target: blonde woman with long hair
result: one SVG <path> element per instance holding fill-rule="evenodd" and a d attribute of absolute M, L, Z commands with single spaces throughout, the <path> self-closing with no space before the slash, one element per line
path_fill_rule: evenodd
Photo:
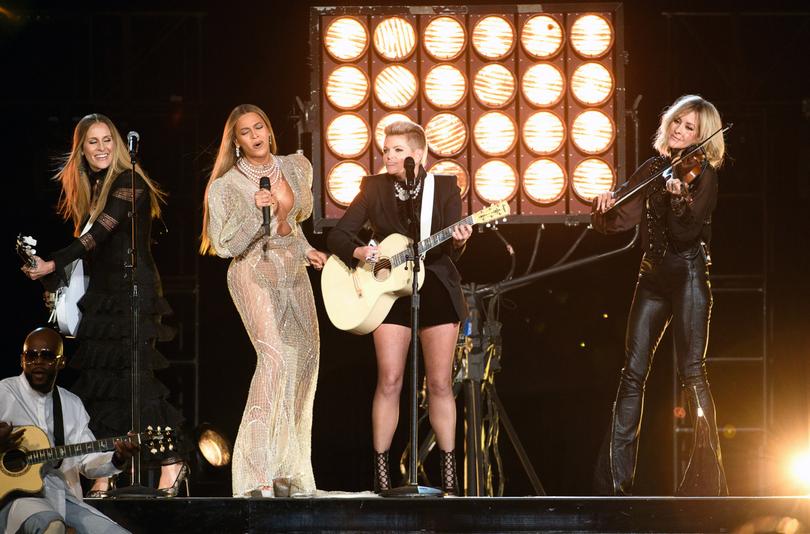
<path fill-rule="evenodd" d="M 327 257 L 309 244 L 300 225 L 312 212 L 312 166 L 303 155 L 276 156 L 276 141 L 269 118 L 255 105 L 241 105 L 233 109 L 226 121 L 219 150 L 205 193 L 201 253 L 232 259 L 227 274 L 228 288 L 256 352 L 257 363 L 235 444 L 232 465 L 232 487 L 234 496 L 282 497 L 314 494 L 315 482 L 311 462 L 311 430 L 313 405 L 319 362 L 319 330 L 313 294 L 306 270 L 307 265 L 321 270 Z M 263 226 L 263 208 L 270 208 L 269 225 Z M 260 189 L 262 177 L 269 179 L 270 189 Z"/>
<path fill-rule="evenodd" d="M 594 227 L 604 233 L 620 232 L 640 223 L 644 254 L 633 300 L 629 314 L 625 346 L 625 359 L 609 430 L 600 453 L 595 480 L 596 491 L 601 494 L 632 495 L 645 386 L 656 347 L 669 324 L 674 338 L 679 379 L 688 402 L 694 429 L 694 439 L 690 460 L 677 491 L 679 495 L 719 496 L 728 494 L 722 461 L 713 399 L 707 378 L 705 363 L 712 299 L 709 277 L 709 247 L 713 211 L 716 205 L 719 181 L 716 170 L 723 164 L 725 147 L 722 134 L 715 135 L 706 143 L 703 161 L 696 160 L 654 182 L 641 193 L 613 209 L 617 199 L 638 182 L 664 168 L 689 148 L 705 141 L 721 128 L 721 119 L 716 107 L 700 96 L 684 95 L 663 112 L 653 147 L 659 154 L 643 164 L 626 183 L 615 191 L 601 194 L 594 201 Z"/>
<path fill-rule="evenodd" d="M 74 130 L 72 147 L 56 177 L 61 182 L 62 192 L 58 207 L 60 215 L 73 222 L 75 239 L 66 247 L 52 253 L 47 261 L 35 256 L 35 266 L 22 269 L 31 279 L 41 279 L 50 290 L 68 282 L 73 261 L 82 258 L 89 285 L 79 304 L 82 317 L 76 336 L 79 345 L 71 365 L 82 370 L 72 390 L 82 399 L 91 417 L 90 426 L 96 437 L 103 438 L 126 434 L 130 427 L 131 401 L 131 286 L 128 264 L 130 260 L 132 179 L 131 162 L 127 147 L 116 127 L 107 116 L 91 113 L 80 120 Z M 165 195 L 140 166 L 135 166 L 135 200 L 137 219 L 137 272 L 139 292 L 139 336 L 141 371 L 141 420 L 149 424 L 179 428 L 183 416 L 165 400 L 169 391 L 154 376 L 154 370 L 167 367 L 167 361 L 154 347 L 156 341 L 171 338 L 172 331 L 160 324 L 161 316 L 171 311 L 162 294 L 161 282 L 151 251 L 151 221 L 160 215 L 160 205 Z M 177 454 L 168 454 L 162 460 L 158 494 L 173 497 L 189 469 Z M 89 496 L 102 497 L 107 496 L 108 480 L 99 478 L 91 489 Z"/>

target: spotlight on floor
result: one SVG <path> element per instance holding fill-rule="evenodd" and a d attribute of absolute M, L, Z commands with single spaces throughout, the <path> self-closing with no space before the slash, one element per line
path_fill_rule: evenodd
<path fill-rule="evenodd" d="M 799 483 L 805 492 L 810 492 L 810 452 L 804 452 L 796 455 L 793 459 L 790 466 L 792 475 L 795 481 Z"/>
<path fill-rule="evenodd" d="M 232 447 L 230 442 L 223 433 L 210 424 L 204 422 L 196 429 L 196 438 L 198 447 L 202 455 L 209 464 L 215 467 L 223 467 L 230 464 L 232 455 Z"/>

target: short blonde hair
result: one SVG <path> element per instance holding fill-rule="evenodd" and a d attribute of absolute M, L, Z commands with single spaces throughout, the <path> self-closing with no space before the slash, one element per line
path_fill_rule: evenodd
<path fill-rule="evenodd" d="M 420 164 L 425 165 L 427 158 L 427 143 L 425 131 L 421 126 L 413 122 L 404 120 L 393 122 L 387 125 L 384 130 L 386 137 L 398 135 L 405 137 L 409 146 L 413 150 L 422 149 L 423 155 Z"/>
<path fill-rule="evenodd" d="M 713 104 L 698 95 L 684 95 L 679 98 L 668 108 L 663 112 L 659 126 L 654 139 L 653 146 L 659 154 L 667 157 L 671 156 L 668 140 L 670 126 L 675 119 L 694 111 L 698 118 L 698 133 L 695 139 L 696 143 L 701 143 L 722 127 L 722 121 L 719 112 Z M 718 168 L 722 165 L 725 154 L 725 145 L 723 135 L 718 133 L 704 146 L 708 160 L 714 168 Z"/>

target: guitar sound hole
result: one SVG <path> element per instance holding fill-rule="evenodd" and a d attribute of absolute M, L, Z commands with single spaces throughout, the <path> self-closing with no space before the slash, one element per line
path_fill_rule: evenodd
<path fill-rule="evenodd" d="M 391 264 L 389 258 L 383 258 L 374 264 L 373 268 L 373 272 L 375 280 L 379 282 L 382 282 L 388 279 L 391 273 Z"/>
<path fill-rule="evenodd" d="M 11 473 L 16 473 L 25 469 L 28 465 L 26 460 L 25 453 L 17 449 L 8 452 L 3 457 L 2 462 L 5 470 Z"/>

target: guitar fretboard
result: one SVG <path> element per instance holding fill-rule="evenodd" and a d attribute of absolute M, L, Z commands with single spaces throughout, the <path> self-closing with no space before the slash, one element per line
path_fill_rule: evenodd
<path fill-rule="evenodd" d="M 51 461 L 60 460 L 69 457 L 78 456 L 90 453 L 104 452 L 109 451 L 114 449 L 114 442 L 117 440 L 135 442 L 139 443 L 140 434 L 132 436 L 124 436 L 112 437 L 90 442 L 64 445 L 46 449 L 33 450 L 26 453 L 26 457 L 29 463 L 40 463 Z"/>
<path fill-rule="evenodd" d="M 474 220 L 473 215 L 471 215 L 421 241 L 417 245 L 418 253 L 421 255 L 451 238 L 454 227 L 461 224 L 474 225 Z M 396 267 L 409 260 L 411 250 L 407 249 L 398 253 L 390 258 L 392 268 Z"/>

